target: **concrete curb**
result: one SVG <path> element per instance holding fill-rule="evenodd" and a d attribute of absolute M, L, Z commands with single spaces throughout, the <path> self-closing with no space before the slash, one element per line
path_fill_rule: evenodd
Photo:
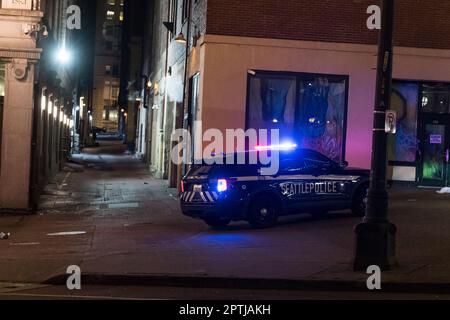
<path fill-rule="evenodd" d="M 31 209 L 32 208 L 26 209 L 11 209 L 1 208 L 0 211 L 0 216 L 6 217 L 9 216 L 13 217 L 22 216 L 27 216 L 34 215 L 36 212 Z"/>
<path fill-rule="evenodd" d="M 240 289 L 269 290 L 308 291 L 328 291 L 351 292 L 369 292 L 365 282 L 359 281 L 337 280 L 310 280 L 270 279 L 232 278 L 187 276 L 156 275 L 134 274 L 125 275 L 103 274 L 83 274 L 82 279 L 82 285 L 113 286 L 137 286 L 160 287 L 178 287 L 201 288 Z M 434 294 L 450 294 L 450 283 L 425 283 L 386 282 L 382 284 L 382 293 L 411 293 Z M 66 285 L 68 275 L 59 275 L 46 280 L 43 284 L 50 285 Z"/>

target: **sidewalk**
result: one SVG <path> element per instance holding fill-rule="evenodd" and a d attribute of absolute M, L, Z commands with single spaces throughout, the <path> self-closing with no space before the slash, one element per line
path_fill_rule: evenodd
<path fill-rule="evenodd" d="M 11 238 L 0 242 L 0 282 L 65 284 L 65 272 L 69 265 L 81 266 L 85 284 L 124 285 L 174 285 L 246 288 L 266 288 L 349 290 L 366 290 L 367 274 L 353 273 L 350 267 L 354 243 L 353 227 L 360 222 L 346 213 L 336 213 L 323 220 L 315 220 L 306 215 L 282 219 L 278 227 L 267 230 L 253 230 L 245 223 L 237 223 L 222 231 L 210 230 L 203 222 L 184 217 L 180 212 L 177 198 L 164 181 L 153 180 L 141 162 L 113 147 L 109 149 L 92 149 L 75 160 L 83 165 L 83 170 L 68 169 L 59 175 L 55 184 L 49 185 L 42 199 L 40 214 L 32 216 L 0 216 L 0 231 L 11 232 Z M 383 274 L 383 290 L 450 293 L 450 195 L 438 195 L 435 190 L 400 189 L 391 191 L 391 216 L 398 229 L 397 246 L 400 268 Z"/>

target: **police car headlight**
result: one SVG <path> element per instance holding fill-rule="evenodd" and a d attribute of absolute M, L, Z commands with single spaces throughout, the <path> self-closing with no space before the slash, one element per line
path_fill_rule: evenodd
<path fill-rule="evenodd" d="M 228 190 L 228 181 L 225 179 L 219 179 L 217 185 L 217 191 L 220 192 L 224 192 Z"/>

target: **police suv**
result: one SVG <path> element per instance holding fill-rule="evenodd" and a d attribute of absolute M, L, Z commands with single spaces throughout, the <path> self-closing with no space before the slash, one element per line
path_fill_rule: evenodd
<path fill-rule="evenodd" d="M 254 228 L 266 228 L 276 225 L 279 216 L 302 213 L 310 213 L 314 215 L 323 215 L 330 211 L 351 209 L 354 215 L 363 216 L 365 212 L 366 196 L 369 185 L 370 171 L 361 169 L 348 168 L 348 164 L 339 164 L 315 151 L 305 149 L 279 150 L 279 170 L 277 174 L 272 176 L 262 175 L 263 165 L 240 164 L 230 165 L 226 163 L 237 163 L 238 156 L 245 156 L 247 161 L 254 151 L 224 156 L 222 164 L 204 164 L 192 166 L 182 182 L 181 207 L 184 215 L 203 220 L 212 227 L 225 227 L 232 221 L 248 221 Z M 227 162 L 227 157 L 233 157 L 236 162 Z"/>

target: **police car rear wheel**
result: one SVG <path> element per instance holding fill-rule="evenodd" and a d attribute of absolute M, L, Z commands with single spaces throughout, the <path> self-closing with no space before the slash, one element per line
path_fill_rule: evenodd
<path fill-rule="evenodd" d="M 280 212 L 280 206 L 277 199 L 272 196 L 263 195 L 265 196 L 260 196 L 253 201 L 250 207 L 248 215 L 248 220 L 252 227 L 257 228 L 268 228 L 273 226 L 277 223 Z"/>
<path fill-rule="evenodd" d="M 226 219 L 210 218 L 209 218 L 204 220 L 206 224 L 213 228 L 223 228 L 227 226 L 231 223 L 231 220 Z"/>

